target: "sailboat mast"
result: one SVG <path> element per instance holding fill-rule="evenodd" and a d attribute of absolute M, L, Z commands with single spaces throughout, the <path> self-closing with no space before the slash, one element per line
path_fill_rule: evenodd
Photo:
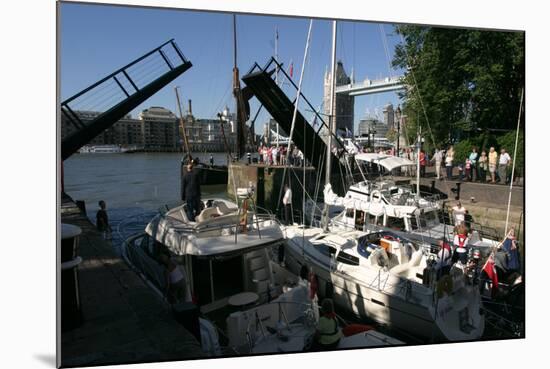
<path fill-rule="evenodd" d="M 417 146 L 417 169 L 416 198 L 418 201 L 420 198 L 420 161 L 421 141 L 421 128 L 420 124 L 418 129 Z"/>
<path fill-rule="evenodd" d="M 331 165 L 332 133 L 334 129 L 335 107 L 335 95 L 336 73 L 336 49 L 337 27 L 337 23 L 335 19 L 332 24 L 332 49 L 331 72 L 330 100 L 329 115 L 329 121 L 327 147 L 327 151 L 325 175 L 325 184 L 330 184 L 331 172 Z M 328 230 L 329 216 L 329 205 L 325 203 L 324 209 L 323 226 L 324 230 Z"/>
<path fill-rule="evenodd" d="M 191 153 L 190 153 L 188 141 L 186 133 L 185 127 L 181 106 L 178 90 L 178 86 L 174 86 L 176 97 L 178 108 L 180 115 L 180 125 L 182 132 L 184 140 L 183 141 L 185 149 L 190 161 L 192 158 Z"/>
<path fill-rule="evenodd" d="M 235 116 L 234 127 L 236 140 L 235 141 L 235 149 L 237 160 L 242 156 L 242 144 L 241 134 L 242 136 L 241 118 L 240 99 L 240 94 L 239 71 L 237 65 L 237 43 L 236 20 L 236 14 L 233 14 L 233 52 L 234 56 L 233 81 L 233 92 L 235 99 Z"/>
<path fill-rule="evenodd" d="M 279 28 L 276 28 L 275 47 L 275 60 L 278 65 L 278 29 Z M 279 150 L 279 125 L 277 122 L 276 133 L 277 133 L 276 142 L 277 150 Z M 278 84 L 278 76 L 279 70 L 277 65 L 275 79 L 277 86 Z"/>

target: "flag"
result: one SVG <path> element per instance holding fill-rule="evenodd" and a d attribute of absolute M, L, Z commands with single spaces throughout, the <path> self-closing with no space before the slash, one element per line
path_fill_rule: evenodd
<path fill-rule="evenodd" d="M 293 61 L 290 65 L 289 70 L 289 74 L 292 79 L 293 75 Z"/>
<path fill-rule="evenodd" d="M 495 263 L 494 256 L 491 252 L 491 254 L 487 260 L 482 270 L 485 272 L 490 279 L 492 283 L 492 295 L 494 296 L 495 294 L 498 290 L 498 278 L 495 266 Z"/>

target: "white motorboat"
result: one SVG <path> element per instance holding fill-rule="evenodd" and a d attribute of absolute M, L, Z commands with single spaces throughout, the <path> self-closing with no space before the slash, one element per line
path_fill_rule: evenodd
<path fill-rule="evenodd" d="M 79 149 L 79 153 L 83 154 L 88 153 L 101 154 L 108 153 L 106 154 L 117 153 L 124 153 L 131 150 L 129 148 L 123 147 L 120 145 L 84 145 L 83 147 Z"/>
<path fill-rule="evenodd" d="M 165 267 L 160 261 L 160 254 L 168 252 L 184 273 L 187 287 L 187 302 L 193 297 L 203 317 L 199 319 L 203 351 L 210 356 L 285 352 L 302 352 L 311 346 L 319 316 L 316 300 L 311 300 L 307 283 L 272 261 L 272 246 L 278 246 L 284 239 L 278 222 L 270 215 L 259 215 L 252 211 L 241 209 L 231 202 L 221 199 L 212 199 L 204 202 L 206 207 L 193 223 L 187 219 L 184 204 L 155 217 L 146 227 L 146 232 L 129 237 L 123 245 L 123 256 L 130 265 L 136 269 L 167 303 Z M 340 347 L 366 347 L 404 344 L 399 341 L 375 331 L 369 331 L 343 338 Z M 219 334 L 220 329 L 224 340 L 224 350 L 220 349 Z"/>
<path fill-rule="evenodd" d="M 440 219 L 441 203 L 437 196 L 420 196 L 411 190 L 410 186 L 399 185 L 389 177 L 382 177 L 377 180 L 365 180 L 351 186 L 343 198 L 333 193 L 330 183 L 326 185 L 324 191 L 324 200 L 326 204 L 346 208 L 337 216 L 332 218 L 332 225 L 344 229 L 355 229 L 367 231 L 378 230 L 392 230 L 398 232 L 405 232 L 410 239 L 427 241 L 435 245 L 439 239 L 453 240 L 454 227 L 445 223 Z M 393 169 L 401 167 L 415 165 L 412 161 L 403 158 L 384 154 L 368 153 L 354 156 L 357 161 L 378 165 L 391 173 Z M 484 237 L 476 230 L 472 230 L 469 240 L 469 246 L 482 250 L 486 256 L 492 247 L 496 247 L 499 241 Z"/>
<path fill-rule="evenodd" d="M 332 229 L 328 233 L 319 228 L 310 228 L 294 225 L 284 228 L 287 245 L 285 249 L 285 262 L 288 269 L 295 273 L 304 265 L 312 268 L 319 278 L 319 297 L 332 297 L 336 305 L 360 317 L 367 317 L 430 342 L 474 340 L 480 338 L 484 329 L 484 317 L 480 314 L 481 300 L 478 286 L 472 284 L 460 265 L 453 267 L 449 275 L 436 282 L 435 271 L 430 264 L 430 255 L 423 246 L 386 231 L 370 233 L 354 230 L 349 231 Z"/>

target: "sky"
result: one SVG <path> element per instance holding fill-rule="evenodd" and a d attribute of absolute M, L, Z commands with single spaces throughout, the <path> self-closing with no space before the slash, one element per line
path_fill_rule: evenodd
<path fill-rule="evenodd" d="M 232 111 L 235 105 L 231 92 L 233 60 L 233 23 L 231 14 L 210 12 L 62 3 L 60 25 L 61 100 L 66 99 L 173 37 L 183 53 L 194 64 L 191 68 L 132 111 L 132 116 L 151 106 L 163 106 L 176 113 L 177 109 L 174 87 L 178 85 L 182 101 L 192 100 L 195 118 L 213 118 L 227 105 Z M 293 63 L 293 80 L 298 85 L 310 19 L 302 18 L 239 14 L 237 18 L 237 62 L 242 77 L 256 61 L 262 67 L 275 53 L 275 31 L 279 33 L 278 58 L 288 68 Z M 337 59 L 342 61 L 348 76 L 353 68 L 355 81 L 401 75 L 403 71 L 391 69 L 390 65 L 395 46 L 400 41 L 391 24 L 338 21 Z M 319 108 L 323 97 L 323 80 L 325 71 L 330 68 L 332 21 L 313 19 L 310 47 L 302 84 L 302 92 L 315 107 Z M 369 114 L 381 114 L 384 105 L 391 102 L 395 106 L 400 103 L 396 92 L 355 97 L 355 130 L 359 120 Z M 263 125 L 270 117 L 264 108 L 256 121 L 256 132 L 260 132 Z M 252 116 L 260 105 L 254 98 L 251 102 Z M 306 117 L 312 114 L 300 103 L 300 108 Z M 284 89 L 289 93 L 296 94 L 288 88 Z"/>

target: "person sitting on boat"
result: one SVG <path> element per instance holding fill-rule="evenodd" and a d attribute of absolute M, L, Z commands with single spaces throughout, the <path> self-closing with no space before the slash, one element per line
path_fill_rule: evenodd
<path fill-rule="evenodd" d="M 435 267 L 437 272 L 437 281 L 443 276 L 449 274 L 450 269 L 452 264 L 451 262 L 452 256 L 452 252 L 451 247 L 444 239 L 438 241 L 439 250 L 437 256 Z"/>
<path fill-rule="evenodd" d="M 337 347 L 342 336 L 342 333 L 337 321 L 332 299 L 328 298 L 325 298 L 322 303 L 321 311 L 322 315 L 319 319 L 315 335 L 315 341 L 313 349 L 316 350 L 330 350 Z"/>
<path fill-rule="evenodd" d="M 503 242 L 497 249 L 494 255 L 495 267 L 498 276 L 498 280 L 503 282 L 504 284 L 513 285 L 521 281 L 520 267 L 518 249 L 515 238 L 515 230 L 511 229 Z"/>
<path fill-rule="evenodd" d="M 519 250 L 517 246 L 517 241 L 515 235 L 515 229 L 511 228 L 506 238 L 503 242 L 501 248 L 507 253 L 508 259 L 508 263 L 507 267 L 510 272 L 520 272 L 520 267 Z"/>
<path fill-rule="evenodd" d="M 467 247 L 469 239 L 468 236 L 468 232 L 466 226 L 461 222 L 456 228 L 456 233 L 454 237 L 453 244 L 455 248 L 452 258 L 452 263 L 459 261 L 464 265 L 466 265 L 468 256 Z"/>
<path fill-rule="evenodd" d="M 194 169 L 195 160 L 191 160 L 187 165 L 187 169 L 186 173 L 184 173 L 182 181 L 182 200 L 186 201 L 186 213 L 189 221 L 195 221 L 195 216 L 199 214 L 201 210 L 200 208 L 201 204 L 200 198 L 201 198 L 200 182 L 199 175 L 196 169 Z"/>
<path fill-rule="evenodd" d="M 181 301 L 191 301 L 190 292 L 187 287 L 186 274 L 182 266 L 173 261 L 169 256 L 164 253 L 159 255 L 161 262 L 165 267 L 166 289 L 166 293 L 168 300 L 171 304 Z"/>

